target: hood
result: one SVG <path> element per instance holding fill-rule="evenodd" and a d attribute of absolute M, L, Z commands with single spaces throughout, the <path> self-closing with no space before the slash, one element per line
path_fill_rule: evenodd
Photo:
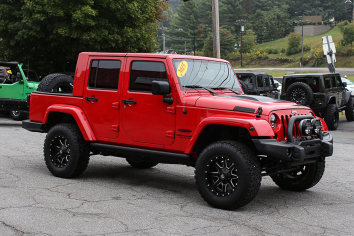
<path fill-rule="evenodd" d="M 259 107 L 262 107 L 262 115 L 268 115 L 271 111 L 280 110 L 287 110 L 291 109 L 296 110 L 300 109 L 311 110 L 311 109 L 305 106 L 299 105 L 295 103 L 286 101 L 273 99 L 268 97 L 252 95 L 217 95 L 215 96 L 200 97 L 196 100 L 195 105 L 196 107 L 200 107 L 214 109 L 230 110 L 251 113 L 256 113 Z"/>

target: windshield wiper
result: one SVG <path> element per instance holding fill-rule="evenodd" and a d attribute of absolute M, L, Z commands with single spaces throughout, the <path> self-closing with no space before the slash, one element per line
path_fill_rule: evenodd
<path fill-rule="evenodd" d="M 232 89 L 224 87 L 217 87 L 215 88 L 211 88 L 214 90 L 228 90 L 238 95 L 240 95 L 240 93 Z"/>
<path fill-rule="evenodd" d="M 197 85 L 187 85 L 182 87 L 189 88 L 193 88 L 198 89 L 196 88 L 201 88 L 206 90 L 214 95 L 217 95 L 217 93 L 206 87 L 201 86 Z"/>

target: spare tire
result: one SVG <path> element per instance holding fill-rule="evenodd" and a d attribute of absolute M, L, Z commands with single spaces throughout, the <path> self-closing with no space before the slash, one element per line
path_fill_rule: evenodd
<path fill-rule="evenodd" d="M 50 74 L 44 77 L 41 81 L 37 89 L 37 91 L 47 92 L 62 93 L 72 93 L 73 89 L 73 81 L 74 81 L 72 77 L 64 74 L 60 74 L 56 73 L 57 74 Z"/>
<path fill-rule="evenodd" d="M 286 100 L 294 102 L 301 105 L 309 105 L 312 103 L 313 99 L 313 92 L 311 88 L 308 84 L 301 82 L 296 82 L 292 84 L 291 84 L 286 91 Z"/>

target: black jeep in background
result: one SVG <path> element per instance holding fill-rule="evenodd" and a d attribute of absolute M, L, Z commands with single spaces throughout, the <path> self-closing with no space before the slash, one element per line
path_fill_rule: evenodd
<path fill-rule="evenodd" d="M 279 99 L 280 95 L 277 90 L 277 86 L 274 82 L 274 80 L 272 76 L 266 73 L 260 72 L 241 72 L 237 73 L 236 71 L 236 74 L 241 84 L 245 94 L 257 95 L 261 95 L 277 99 Z"/>
<path fill-rule="evenodd" d="M 296 74 L 286 75 L 283 77 L 281 94 L 280 98 L 284 100 L 295 102 L 299 104 L 309 106 L 314 111 L 317 116 L 324 118 L 330 130 L 336 130 L 338 126 L 339 116 L 339 112 L 344 111 L 347 121 L 354 121 L 354 112 L 353 105 L 354 99 L 351 95 L 351 92 L 346 90 L 346 83 L 342 81 L 339 73 L 314 73 L 312 74 Z"/>

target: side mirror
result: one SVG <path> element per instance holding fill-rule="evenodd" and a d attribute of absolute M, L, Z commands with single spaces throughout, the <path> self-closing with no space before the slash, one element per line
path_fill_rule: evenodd
<path fill-rule="evenodd" d="M 166 97 L 168 96 L 166 95 L 171 93 L 171 88 L 168 82 L 166 81 L 152 81 L 152 94 L 155 95 L 163 95 L 163 102 L 169 104 L 170 106 L 173 102 L 173 98 L 171 97 Z"/>
<path fill-rule="evenodd" d="M 277 88 L 279 87 L 279 84 L 276 83 L 275 85 L 274 83 L 276 89 Z"/>
<path fill-rule="evenodd" d="M 171 93 L 171 89 L 169 83 L 165 81 L 152 81 L 152 94 L 155 95 L 166 95 L 170 93 Z"/>
<path fill-rule="evenodd" d="M 347 87 L 347 83 L 345 82 L 341 83 L 343 84 L 343 87 Z"/>

